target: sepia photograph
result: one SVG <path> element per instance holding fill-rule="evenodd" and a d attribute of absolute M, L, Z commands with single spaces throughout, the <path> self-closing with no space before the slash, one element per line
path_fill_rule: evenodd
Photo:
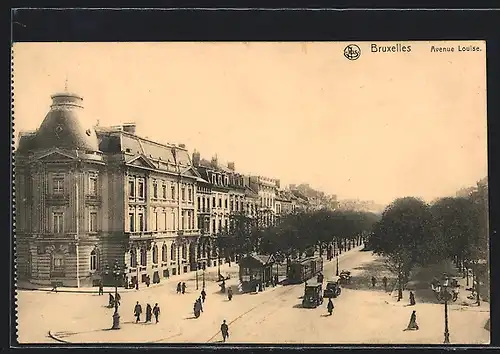
<path fill-rule="evenodd" d="M 410 345 L 490 344 L 490 271 L 489 264 L 486 41 L 467 41 L 323 42 L 17 42 L 12 45 L 14 152 L 15 237 L 17 337 L 19 344 L 191 344 L 221 346 L 241 344 Z"/>

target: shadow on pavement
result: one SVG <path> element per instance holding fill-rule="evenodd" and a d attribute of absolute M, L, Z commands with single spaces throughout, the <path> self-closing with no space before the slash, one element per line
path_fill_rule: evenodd
<path fill-rule="evenodd" d="M 327 314 L 324 314 L 320 315 L 320 317 L 330 317 L 333 315 Z"/>
<path fill-rule="evenodd" d="M 397 281 L 396 276 L 388 270 L 382 258 L 380 258 L 358 267 L 353 268 L 353 270 L 357 270 L 362 272 L 351 277 L 351 283 L 342 286 L 347 289 L 362 290 L 384 291 L 388 292 L 392 290 Z M 382 283 L 382 278 L 385 276 L 388 280 L 386 290 Z M 376 277 L 376 283 L 375 287 L 372 286 L 372 277 Z"/>
<path fill-rule="evenodd" d="M 304 308 L 302 304 L 300 303 L 295 305 L 294 304 L 293 308 Z"/>

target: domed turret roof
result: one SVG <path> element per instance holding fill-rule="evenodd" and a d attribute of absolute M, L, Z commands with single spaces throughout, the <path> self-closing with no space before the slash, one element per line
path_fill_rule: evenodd
<path fill-rule="evenodd" d="M 76 149 L 90 151 L 98 151 L 98 140 L 94 128 L 83 119 L 83 98 L 76 94 L 67 92 L 52 94 L 52 104 L 50 110 L 41 124 L 34 138 L 32 148 L 37 149 L 47 149 L 56 147 L 66 149 Z"/>

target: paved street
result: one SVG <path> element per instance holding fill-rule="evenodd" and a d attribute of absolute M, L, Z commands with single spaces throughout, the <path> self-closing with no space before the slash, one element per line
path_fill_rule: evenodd
<path fill-rule="evenodd" d="M 123 293 L 120 310 L 122 329 L 117 331 L 108 330 L 111 326 L 113 309 L 105 308 L 109 297 L 91 294 L 67 293 L 53 293 L 22 291 L 18 294 L 19 316 L 19 341 L 23 343 L 55 342 L 47 336 L 49 329 L 56 338 L 73 343 L 153 342 L 162 343 L 188 342 L 211 343 L 221 341 L 219 330 L 223 318 L 229 323 L 231 343 L 416 343 L 441 343 L 443 335 L 443 306 L 439 304 L 419 303 L 414 307 L 406 307 L 406 301 L 396 303 L 389 292 L 367 290 L 343 289 L 341 296 L 335 300 L 335 310 L 332 316 L 326 316 L 326 301 L 320 308 L 306 309 L 300 307 L 304 285 L 278 286 L 257 294 L 238 294 L 236 289 L 234 298 L 230 303 L 226 297 L 218 292 L 219 288 L 215 282 L 207 282 L 207 298 L 201 318 L 193 319 L 192 309 L 195 298 L 199 296 L 193 280 L 187 281 L 188 291 L 184 296 L 175 293 L 176 278 L 157 286 L 135 292 Z M 450 330 L 452 343 L 488 343 L 490 334 L 483 327 L 489 316 L 489 304 L 485 303 L 480 307 L 465 307 L 455 304 L 450 306 Z M 145 311 L 145 303 L 160 304 L 162 313 L 158 324 L 134 324 L 133 309 L 136 301 L 140 301 Z M 363 270 L 353 268 L 372 262 L 376 258 L 369 252 L 361 252 L 355 249 L 340 256 L 340 269 L 351 269 L 353 278 Z M 404 331 L 412 310 L 417 310 L 420 331 Z M 325 262 L 325 279 L 335 274 L 335 261 Z M 234 276 L 227 284 L 235 286 L 238 278 Z"/>

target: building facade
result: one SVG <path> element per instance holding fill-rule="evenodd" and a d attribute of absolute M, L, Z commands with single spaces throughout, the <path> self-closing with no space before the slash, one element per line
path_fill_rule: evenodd
<path fill-rule="evenodd" d="M 43 285 L 57 280 L 67 286 L 94 286 L 101 280 L 108 284 L 115 283 L 109 271 L 116 261 L 124 271 L 124 283 L 152 281 L 157 283 L 163 278 L 187 272 L 197 266 L 197 243 L 200 236 L 197 214 L 197 182 L 200 176 L 193 167 L 188 153 L 184 146 L 166 145 L 137 137 L 134 124 L 108 128 L 86 126 L 83 118 L 83 98 L 75 94 L 65 92 L 53 95 L 51 108 L 36 132 L 21 135 L 18 148 L 15 154 L 17 258 L 20 278 Z"/>
<path fill-rule="evenodd" d="M 259 198 L 259 203 L 258 214 L 259 222 L 261 222 L 263 227 L 265 227 L 273 225 L 275 221 L 275 208 L 276 198 L 277 192 L 280 187 L 280 181 L 276 179 L 259 176 L 250 176 L 250 188 L 258 194 Z"/>

